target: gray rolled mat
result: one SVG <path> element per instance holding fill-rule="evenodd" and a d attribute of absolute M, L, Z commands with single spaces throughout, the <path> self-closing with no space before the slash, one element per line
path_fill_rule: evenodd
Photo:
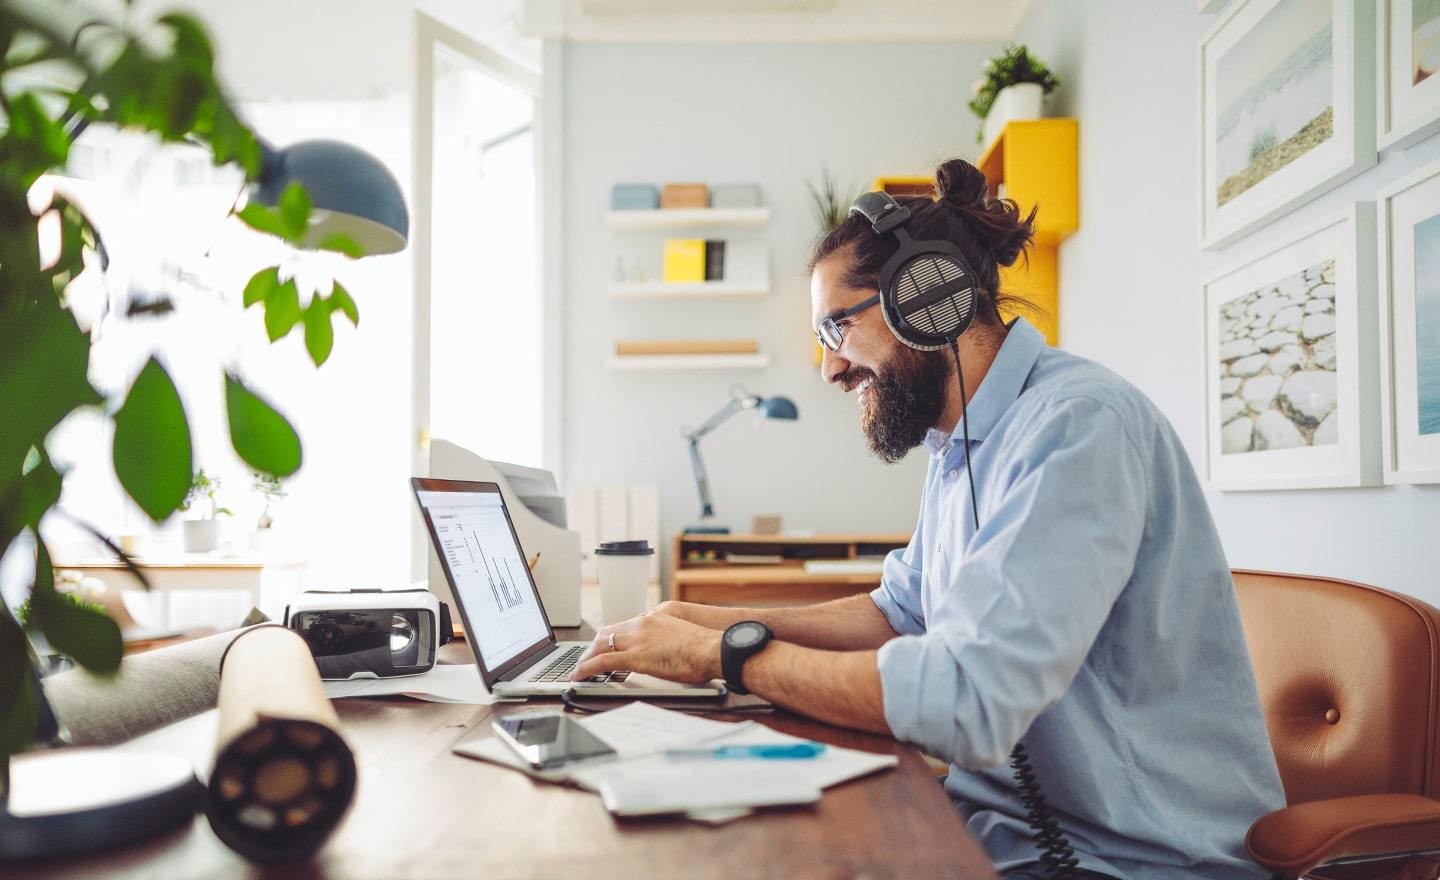
<path fill-rule="evenodd" d="M 119 743 L 217 706 L 221 659 L 231 642 L 246 629 L 239 629 L 123 658 L 119 671 L 110 677 L 94 676 L 77 668 L 43 678 L 43 689 L 61 725 L 69 732 L 68 742 L 76 745 L 93 746 Z"/>

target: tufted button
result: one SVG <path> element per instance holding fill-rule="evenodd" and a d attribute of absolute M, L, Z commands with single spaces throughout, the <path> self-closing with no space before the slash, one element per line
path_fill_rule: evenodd
<path fill-rule="evenodd" d="M 1326 710 L 1324 717 L 1325 721 L 1329 724 L 1335 724 L 1339 721 L 1340 714 L 1337 708 L 1331 708 Z"/>

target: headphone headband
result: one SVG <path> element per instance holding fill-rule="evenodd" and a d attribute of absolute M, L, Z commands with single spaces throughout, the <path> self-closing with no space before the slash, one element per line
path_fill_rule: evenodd
<path fill-rule="evenodd" d="M 877 191 L 865 193 L 858 197 L 849 209 L 850 214 L 858 213 L 866 218 L 877 235 L 882 235 L 895 229 L 909 220 L 911 216 L 909 209 L 900 205 L 888 193 Z"/>

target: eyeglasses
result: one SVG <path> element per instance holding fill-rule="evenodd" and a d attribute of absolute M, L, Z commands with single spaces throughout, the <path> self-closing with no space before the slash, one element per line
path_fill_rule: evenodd
<path fill-rule="evenodd" d="M 840 323 L 878 304 L 881 297 L 877 294 L 839 313 L 824 318 L 816 329 L 817 342 L 831 352 L 838 352 L 843 340 L 845 326 Z"/>

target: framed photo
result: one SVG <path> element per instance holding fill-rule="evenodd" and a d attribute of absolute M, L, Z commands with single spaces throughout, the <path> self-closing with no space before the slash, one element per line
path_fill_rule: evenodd
<path fill-rule="evenodd" d="M 1375 164 L 1374 108 L 1375 86 L 1375 4 L 1370 0 L 1241 0 L 1234 2 L 1201 43 L 1201 247 L 1220 247 Z"/>
<path fill-rule="evenodd" d="M 1433 134 L 1440 129 L 1440 74 L 1440 35 L 1440 0 L 1381 0 L 1377 33 L 1377 79 L 1379 84 L 1377 117 L 1378 141 L 1381 149 L 1403 149 Z"/>
<path fill-rule="evenodd" d="M 1440 483 L 1440 163 L 1433 163 L 1379 192 L 1379 237 L 1381 360 L 1384 412 L 1382 420 L 1384 480 L 1388 483 Z"/>
<path fill-rule="evenodd" d="M 1378 342 L 1374 253 L 1375 205 L 1367 202 L 1354 204 L 1271 251 L 1211 277 L 1203 283 L 1207 451 L 1207 472 L 1210 482 L 1221 490 L 1288 489 L 1376 485 L 1380 483 L 1380 407 L 1375 385 Z"/>

